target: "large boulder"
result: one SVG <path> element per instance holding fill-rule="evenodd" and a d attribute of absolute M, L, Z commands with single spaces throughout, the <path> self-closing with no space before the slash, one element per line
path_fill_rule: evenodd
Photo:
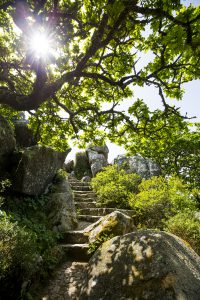
<path fill-rule="evenodd" d="M 49 221 L 53 229 L 54 230 L 61 233 L 64 233 L 77 227 L 78 223 L 76 214 L 76 210 L 74 202 L 73 195 L 70 185 L 67 179 L 63 179 L 52 187 L 53 191 L 53 193 L 49 194 L 49 198 L 47 210 L 48 216 Z"/>
<path fill-rule="evenodd" d="M 146 179 L 151 177 L 153 176 L 157 176 L 161 174 L 161 171 L 158 165 L 154 162 L 150 160 L 139 155 L 128 157 L 124 155 L 118 155 L 114 160 L 114 164 L 118 165 L 119 167 L 124 169 L 127 173 L 136 173 L 140 175 L 141 177 Z"/>
<path fill-rule="evenodd" d="M 45 190 L 48 185 L 52 180 L 56 173 L 58 169 L 62 168 L 64 162 L 66 157 L 67 153 L 69 153 L 71 149 L 70 149 L 63 153 L 55 151 L 48 147 L 36 145 L 25 149 L 20 155 L 17 155 L 17 165 L 13 177 L 13 190 L 29 195 L 38 195 L 45 191 Z"/>
<path fill-rule="evenodd" d="M 99 154 L 103 154 L 106 160 L 108 159 L 108 156 L 109 150 L 107 146 L 107 145 L 100 146 L 90 145 L 86 151 L 91 150 L 97 152 Z"/>
<path fill-rule="evenodd" d="M 90 149 L 87 149 L 87 154 L 89 162 L 89 163 L 91 167 L 92 176 L 95 177 L 97 173 L 101 171 L 103 168 L 104 167 L 108 165 L 108 163 L 104 155 Z"/>
<path fill-rule="evenodd" d="M 15 138 L 14 136 L 14 132 L 12 128 L 8 122 L 4 117 L 0 115 L 0 155 L 7 155 L 13 152 L 15 148 L 16 144 Z"/>
<path fill-rule="evenodd" d="M 103 217 L 102 217 L 96 222 L 85 228 L 84 232 L 88 235 L 90 244 L 91 243 L 93 243 L 101 239 L 102 236 L 114 236 L 123 235 L 134 230 L 136 230 L 136 228 L 133 223 L 133 219 L 130 217 L 124 214 L 119 211 L 115 211 Z"/>
<path fill-rule="evenodd" d="M 141 230 L 120 237 L 116 237 L 104 243 L 95 253 L 89 261 L 88 270 L 79 299 L 86 300 L 100 299 L 109 300 L 135 299 L 140 300 L 146 299 L 159 300 L 175 300 L 179 299 L 184 300 L 188 299 L 195 300 L 199 300 L 200 292 L 200 257 L 190 248 L 186 246 L 184 242 L 175 236 L 164 232 L 160 232 L 152 230 Z"/>
<path fill-rule="evenodd" d="M 85 176 L 80 180 L 83 182 L 90 182 L 91 181 L 91 177 L 89 176 Z"/>

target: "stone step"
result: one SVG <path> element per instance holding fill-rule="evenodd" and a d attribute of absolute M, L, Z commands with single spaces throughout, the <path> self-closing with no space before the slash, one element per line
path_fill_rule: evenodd
<path fill-rule="evenodd" d="M 91 191 L 91 187 L 90 186 L 86 186 L 76 185 L 78 186 L 73 186 L 72 190 L 75 191 Z"/>
<path fill-rule="evenodd" d="M 60 242 L 70 244 L 83 244 L 88 243 L 88 236 L 84 234 L 84 231 L 82 230 L 73 231 L 75 230 L 71 231 L 69 231 L 62 234 L 62 239 L 61 237 Z"/>
<path fill-rule="evenodd" d="M 96 193 L 95 192 L 91 190 L 87 191 L 75 190 L 73 190 L 73 193 L 76 195 L 83 195 L 81 196 L 88 195 L 86 196 L 91 195 L 96 195 Z"/>
<path fill-rule="evenodd" d="M 74 199 L 74 201 L 78 203 L 79 202 L 96 202 L 96 198 L 91 198 L 85 197 L 85 198 L 77 196 L 75 196 Z"/>
<path fill-rule="evenodd" d="M 81 182 L 79 180 L 75 179 L 68 179 L 69 183 L 71 184 Z"/>
<path fill-rule="evenodd" d="M 73 187 L 78 186 L 84 186 L 91 187 L 91 185 L 87 182 L 83 182 L 79 181 L 73 182 L 70 181 L 70 185 Z"/>
<path fill-rule="evenodd" d="M 62 244 L 61 246 L 68 259 L 72 259 L 76 261 L 88 261 L 91 256 L 92 255 L 88 254 L 89 245 L 87 244 Z"/>
<path fill-rule="evenodd" d="M 75 202 L 76 209 L 77 208 L 96 208 L 96 203 L 94 200 L 93 202 L 87 201 L 81 202 L 83 201 L 77 201 L 79 202 Z"/>
<path fill-rule="evenodd" d="M 81 231 L 88 227 L 89 226 L 94 223 L 94 221 L 90 222 L 92 221 L 88 222 L 90 221 L 79 220 L 78 225 L 79 226 L 75 229 L 73 230 L 76 231 Z"/>
<path fill-rule="evenodd" d="M 109 214 L 117 210 L 117 211 L 121 211 L 120 212 L 125 214 L 131 217 L 134 216 L 134 211 L 132 210 L 119 209 L 113 208 L 81 208 L 80 211 L 80 215 L 102 216 Z"/>
<path fill-rule="evenodd" d="M 91 222 L 93 223 L 99 220 L 101 216 L 93 215 L 86 215 L 81 214 L 77 216 L 78 220 L 81 221 Z"/>
<path fill-rule="evenodd" d="M 88 198 L 96 198 L 96 194 L 95 193 L 90 191 L 86 192 L 78 193 L 76 193 L 81 191 L 73 191 L 74 198 L 78 198 L 80 199 L 85 198 L 83 199 Z"/>

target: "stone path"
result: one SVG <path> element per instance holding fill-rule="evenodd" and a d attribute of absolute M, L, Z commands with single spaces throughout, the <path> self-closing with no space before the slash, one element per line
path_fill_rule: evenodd
<path fill-rule="evenodd" d="M 55 272 L 55 273 L 54 277 L 49 281 L 48 285 L 44 290 L 38 300 L 79 300 L 79 296 L 81 285 L 82 284 L 86 269 L 87 263 L 81 262 L 73 262 L 69 261 L 65 263 Z"/>
<path fill-rule="evenodd" d="M 96 203 L 95 199 L 96 197 L 94 192 L 92 192 L 89 184 L 81 182 L 75 179 L 71 179 L 70 183 L 74 193 L 74 198 L 78 214 L 79 224 L 76 230 L 67 232 L 63 237 L 62 244 L 63 249 L 66 253 L 66 258 L 71 257 L 74 261 L 68 261 L 62 264 L 55 272 L 53 276 L 49 281 L 48 284 L 40 294 L 37 300 L 79 300 L 79 295 L 81 287 L 85 274 L 87 267 L 87 262 L 90 256 L 87 254 L 88 248 L 88 239 L 83 233 L 83 229 L 85 228 L 101 217 L 99 216 L 94 217 L 89 215 L 80 214 L 83 207 L 91 207 L 91 203 L 93 203 L 92 207 L 96 207 Z"/>
<path fill-rule="evenodd" d="M 90 257 L 88 253 L 88 237 L 84 233 L 84 229 L 91 224 L 97 221 L 100 217 L 116 210 L 115 208 L 98 208 L 96 205 L 96 195 L 91 189 L 89 183 L 79 181 L 74 178 L 69 179 L 74 195 L 74 199 L 78 215 L 79 225 L 77 229 L 65 233 L 61 242 L 62 248 L 66 254 L 66 258 L 72 260 L 65 263 L 56 271 L 53 279 L 51 279 L 39 298 L 36 300 L 69 300 L 67 299 L 76 300 L 74 299 L 80 300 L 79 296 L 80 290 L 87 267 L 87 263 Z M 129 210 L 117 209 L 129 215 L 133 214 L 133 212 Z"/>

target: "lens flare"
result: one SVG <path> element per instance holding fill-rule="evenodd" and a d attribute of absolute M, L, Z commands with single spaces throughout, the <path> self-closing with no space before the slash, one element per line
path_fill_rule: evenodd
<path fill-rule="evenodd" d="M 46 34 L 42 32 L 38 32 L 33 35 L 30 41 L 30 48 L 34 56 L 38 58 L 46 58 L 49 54 L 51 50 L 51 42 Z"/>

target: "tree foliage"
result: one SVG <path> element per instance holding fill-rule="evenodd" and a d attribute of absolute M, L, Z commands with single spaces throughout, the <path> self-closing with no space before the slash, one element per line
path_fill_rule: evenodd
<path fill-rule="evenodd" d="M 117 138 L 126 148 L 131 156 L 132 155 L 140 154 L 144 157 L 148 158 L 156 162 L 161 167 L 162 175 L 168 175 L 175 174 L 193 187 L 200 187 L 200 159 L 199 161 L 200 153 L 200 123 L 193 124 L 182 120 L 177 115 L 171 115 L 166 119 L 162 117 L 162 112 L 158 110 L 151 114 L 146 105 L 145 107 L 146 108 L 148 116 L 152 121 L 150 126 L 154 131 L 154 135 L 142 131 L 139 133 L 133 132 L 123 132 L 123 134 Z"/>
<path fill-rule="evenodd" d="M 27 111 L 31 113 L 31 125 L 35 131 L 40 133 L 44 143 L 49 142 L 56 135 L 60 140 L 68 137 L 82 139 L 87 142 L 96 136 L 101 137 L 107 136 L 113 139 L 123 132 L 148 132 L 155 135 L 158 129 L 150 126 L 155 120 L 166 119 L 173 115 L 180 117 L 179 111 L 174 107 L 167 104 L 165 98 L 169 97 L 181 99 L 183 93 L 182 84 L 191 80 L 199 78 L 200 36 L 200 6 L 196 7 L 191 6 L 187 8 L 178 1 L 140 0 L 54 0 L 35 1 L 29 0 L 2 0 L 0 4 L 0 97 L 1 109 L 12 111 Z M 142 87 L 146 85 L 156 87 L 163 105 L 163 110 L 155 114 L 149 119 L 142 100 L 132 98 L 136 84 Z M 38 57 L 34 54 L 30 46 L 33 35 L 37 30 L 42 30 L 47 33 L 52 46 L 46 58 Z M 137 61 L 145 53 L 151 53 L 152 60 L 140 69 Z M 119 105 L 123 99 L 130 102 L 129 113 L 121 111 Z M 60 110 L 65 113 L 66 118 L 64 123 L 60 116 Z M 57 147 L 65 146 L 60 142 Z"/>

